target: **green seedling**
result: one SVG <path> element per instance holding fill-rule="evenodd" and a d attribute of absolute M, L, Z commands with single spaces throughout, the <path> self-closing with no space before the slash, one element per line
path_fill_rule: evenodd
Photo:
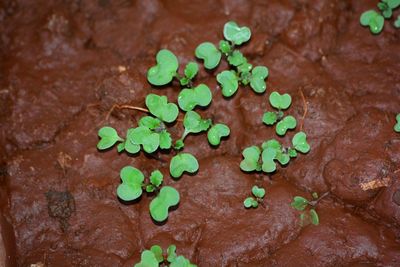
<path fill-rule="evenodd" d="M 252 190 L 252 194 L 253 196 L 246 198 L 243 203 L 245 208 L 257 208 L 259 204 L 263 202 L 263 199 L 265 195 L 265 190 L 264 188 L 260 188 L 257 186 L 253 186 Z"/>
<path fill-rule="evenodd" d="M 184 73 L 184 77 L 179 78 L 180 83 L 182 86 L 186 86 L 189 85 L 189 87 L 193 87 L 191 85 L 192 79 L 197 75 L 198 71 L 198 64 L 194 62 L 190 62 L 185 66 Z"/>
<path fill-rule="evenodd" d="M 370 10 L 363 12 L 360 17 L 360 21 L 361 25 L 365 26 L 369 26 L 370 30 L 373 34 L 378 34 L 382 31 L 384 24 L 384 20 L 392 18 L 393 10 L 400 6 L 400 0 L 381 0 L 377 5 L 378 9 L 380 10 L 381 14 L 374 10 Z M 396 28 L 400 27 L 400 23 L 399 18 L 393 23 Z"/>
<path fill-rule="evenodd" d="M 212 98 L 212 94 L 208 86 L 204 84 L 201 84 L 196 87 L 192 89 L 183 89 L 180 93 L 178 97 L 178 102 L 179 106 L 182 110 L 187 112 L 192 110 L 197 106 L 205 107 L 208 106 L 211 102 Z"/>
<path fill-rule="evenodd" d="M 269 97 L 270 105 L 279 110 L 275 112 L 268 112 L 264 113 L 262 121 L 267 125 L 274 125 L 276 122 L 276 133 L 281 136 L 284 136 L 289 129 L 295 129 L 297 125 L 297 121 L 294 117 L 289 115 L 285 117 L 283 111 L 284 110 L 288 109 L 291 104 L 291 96 L 288 94 L 284 94 L 282 95 L 277 92 L 272 92 Z"/>
<path fill-rule="evenodd" d="M 228 97 L 230 97 L 235 94 L 238 88 L 239 84 L 239 79 L 237 76 L 235 71 L 231 70 L 232 71 L 225 70 L 217 75 L 217 81 L 221 84 L 223 96 Z"/>
<path fill-rule="evenodd" d="M 170 51 L 166 49 L 163 49 L 158 52 L 156 56 L 156 60 L 157 64 L 149 69 L 147 74 L 147 78 L 150 83 L 154 85 L 159 86 L 165 85 L 171 82 L 175 76 L 179 66 L 178 58 Z"/>
<path fill-rule="evenodd" d="M 215 45 L 209 42 L 204 42 L 197 47 L 195 51 L 195 56 L 200 59 L 204 60 L 204 67 L 207 69 L 213 69 L 218 66 L 219 63 L 221 59 L 221 52 L 217 49 Z"/>
<path fill-rule="evenodd" d="M 292 142 L 292 147 L 284 148 L 277 140 L 273 139 L 267 141 L 262 144 L 261 148 L 254 146 L 249 147 L 245 149 L 242 153 L 244 158 L 240 164 L 240 167 L 244 172 L 261 171 L 269 173 L 276 171 L 276 160 L 283 166 L 288 164 L 291 158 L 297 157 L 297 151 L 303 153 L 309 152 L 310 148 L 309 144 L 307 143 L 306 136 L 305 132 L 299 132 L 293 137 Z"/>
<path fill-rule="evenodd" d="M 97 147 L 100 150 L 104 150 L 109 148 L 113 146 L 118 142 L 122 142 L 125 140 L 120 137 L 119 137 L 117 132 L 114 128 L 106 126 L 107 127 L 102 127 L 98 132 L 98 136 L 100 137 L 100 141 L 98 142 Z"/>
<path fill-rule="evenodd" d="M 394 25 L 396 28 L 400 28 L 400 14 L 395 21 L 394 24 Z"/>
<path fill-rule="evenodd" d="M 246 42 L 250 39 L 251 35 L 251 30 L 247 27 L 239 27 L 236 22 L 230 21 L 230 22 L 225 23 L 223 32 L 225 39 L 231 42 L 236 45 L 240 45 Z"/>
<path fill-rule="evenodd" d="M 400 134 L 400 113 L 396 115 L 396 123 L 394 127 L 394 131 L 399 132 Z"/>
<path fill-rule="evenodd" d="M 224 124 L 216 124 L 212 126 L 211 127 L 208 131 L 207 135 L 208 141 L 211 145 L 216 146 L 217 146 L 220 144 L 221 140 L 221 138 L 229 136 L 230 132 L 230 130 L 228 126 Z"/>
<path fill-rule="evenodd" d="M 199 133 L 205 131 L 206 131 L 211 127 L 212 123 L 211 119 L 202 119 L 202 118 L 197 112 L 193 111 L 188 111 L 185 115 L 183 122 L 184 128 L 185 129 L 183 133 L 181 138 L 176 141 L 175 148 L 176 149 L 178 150 L 184 147 L 184 140 L 188 134 L 193 133 Z"/>
<path fill-rule="evenodd" d="M 168 217 L 168 210 L 169 208 L 178 204 L 180 199 L 178 191 L 172 187 L 166 185 L 159 190 L 159 189 L 163 181 L 163 176 L 161 172 L 157 170 L 152 172 L 149 179 L 149 182 L 145 183 L 145 177 L 141 171 L 131 166 L 126 166 L 121 170 L 120 175 L 122 182 L 117 189 L 117 194 L 119 198 L 125 201 L 132 201 L 137 199 L 142 195 L 143 191 L 150 193 L 159 193 L 150 203 L 150 213 L 152 218 L 156 221 L 160 222 L 165 221 Z"/>
<path fill-rule="evenodd" d="M 300 215 L 300 223 L 302 226 L 310 222 L 315 225 L 319 225 L 319 217 L 315 209 L 320 200 L 327 196 L 329 192 L 324 193 L 321 197 L 318 197 L 318 195 L 315 191 L 312 195 L 313 199 L 310 201 L 303 197 L 299 196 L 295 196 L 291 204 L 292 208 L 302 212 Z"/>
<path fill-rule="evenodd" d="M 168 123 L 174 122 L 177 119 L 179 111 L 177 106 L 173 103 L 168 103 L 168 100 L 166 96 L 161 96 L 154 94 L 150 94 L 148 95 L 147 95 L 145 103 L 148 108 L 150 113 L 161 120 Z"/>
<path fill-rule="evenodd" d="M 170 173 L 172 177 L 176 179 L 180 177 L 181 177 L 184 172 L 193 173 L 197 172 L 199 168 L 199 165 L 197 160 L 194 156 L 189 153 L 179 153 L 171 159 L 170 166 Z"/>
<path fill-rule="evenodd" d="M 154 245 L 148 250 L 143 251 L 141 255 L 141 259 L 140 263 L 133 265 L 136 267 L 152 267 L 165 266 L 176 267 L 196 267 L 196 265 L 192 264 L 188 259 L 181 255 L 178 256 L 176 253 L 176 245 L 171 245 L 167 248 L 167 252 L 165 254 L 159 245 Z"/>

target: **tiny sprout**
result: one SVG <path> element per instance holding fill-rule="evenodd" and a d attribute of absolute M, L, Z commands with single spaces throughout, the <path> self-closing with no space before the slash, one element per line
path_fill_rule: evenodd
<path fill-rule="evenodd" d="M 240 164 L 240 168 L 244 171 L 248 172 L 255 171 L 260 171 L 261 169 L 261 165 L 259 161 L 260 160 L 261 150 L 256 146 L 250 146 L 252 147 L 248 147 L 243 150 L 242 154 L 244 158 Z"/>
<path fill-rule="evenodd" d="M 197 159 L 192 155 L 188 153 L 179 153 L 171 159 L 170 166 L 170 173 L 173 178 L 178 178 L 182 176 L 183 172 L 194 173 L 199 170 L 199 165 Z"/>
<path fill-rule="evenodd" d="M 291 204 L 292 208 L 302 212 L 300 215 L 300 222 L 303 226 L 305 222 L 306 224 L 308 219 L 312 224 L 317 225 L 319 224 L 319 217 L 315 209 L 315 208 L 321 199 L 325 197 L 330 193 L 328 192 L 324 193 L 321 197 L 318 197 L 318 195 L 315 191 L 314 193 L 312 193 L 313 200 L 310 201 L 303 197 L 299 196 L 295 196 Z M 307 211 L 305 211 L 307 207 L 310 207 L 307 214 Z"/>
<path fill-rule="evenodd" d="M 178 256 L 176 253 L 176 245 L 170 245 L 167 249 L 167 253 L 165 254 L 160 246 L 154 245 L 148 250 L 143 251 L 141 255 L 141 259 L 140 263 L 133 265 L 136 267 L 152 267 L 165 266 L 176 267 L 198 267 L 191 263 L 188 259 L 181 255 Z"/>
<path fill-rule="evenodd" d="M 247 27 L 240 27 L 234 22 L 232 21 L 225 23 L 223 33 L 226 40 L 230 41 L 236 45 L 240 45 L 245 42 L 249 40 L 251 36 L 251 32 L 249 28 Z"/>
<path fill-rule="evenodd" d="M 240 51 L 236 50 L 235 50 L 227 57 L 229 64 L 237 67 L 238 66 L 243 65 L 241 64 L 247 63 L 247 60 Z"/>
<path fill-rule="evenodd" d="M 180 79 L 180 84 L 183 86 L 189 85 L 192 79 L 197 75 L 198 71 L 198 67 L 197 63 L 193 62 L 189 62 L 186 66 L 184 70 L 184 74 L 185 76 Z"/>
<path fill-rule="evenodd" d="M 269 73 L 268 68 L 267 68 L 263 66 L 257 66 L 252 70 L 251 74 L 252 73 L 251 77 L 249 79 L 251 88 L 257 93 L 261 93 L 265 92 L 266 88 L 266 86 L 265 79 L 268 77 Z"/>
<path fill-rule="evenodd" d="M 399 132 L 400 134 L 400 113 L 396 115 L 396 123 L 394 127 L 394 131 Z"/>
<path fill-rule="evenodd" d="M 177 117 L 179 112 L 178 107 L 173 103 L 168 103 L 168 100 L 166 96 L 161 96 L 154 94 L 150 94 L 148 95 L 147 95 L 145 103 L 149 110 L 151 114 L 152 114 L 156 117 L 165 122 L 170 123 L 176 120 Z"/>
<path fill-rule="evenodd" d="M 157 197 L 151 201 L 150 206 L 150 212 L 153 219 L 158 222 L 162 222 L 168 218 L 168 212 L 169 208 L 178 204 L 180 199 L 180 197 L 178 191 L 172 187 L 167 186 L 163 187 L 162 187 Z"/>
<path fill-rule="evenodd" d="M 254 197 L 249 197 L 245 199 L 243 203 L 246 209 L 247 208 L 257 208 L 259 203 L 262 203 L 263 199 L 265 195 L 265 190 L 264 188 L 260 188 L 257 186 L 253 186 L 252 191 L 252 193 Z"/>
<path fill-rule="evenodd" d="M 360 20 L 361 25 L 365 26 L 369 26 L 370 30 L 373 34 L 377 34 L 381 32 L 383 28 L 384 22 L 384 17 L 374 10 L 369 10 L 367 11 L 366 11 L 361 15 Z"/>
<path fill-rule="evenodd" d="M 228 41 L 222 40 L 221 40 L 219 44 L 219 47 L 220 51 L 226 55 L 230 55 L 228 54 L 232 53 L 232 47 L 229 43 Z"/>
<path fill-rule="evenodd" d="M 180 108 L 184 111 L 190 111 L 194 109 L 197 105 L 203 107 L 208 106 L 211 102 L 212 98 L 212 94 L 208 86 L 204 84 L 199 85 L 193 89 L 183 89 L 180 93 L 178 97 L 178 103 Z"/>
<path fill-rule="evenodd" d="M 228 126 L 224 124 L 214 124 L 208 131 L 207 136 L 208 140 L 211 145 L 216 146 L 220 144 L 221 138 L 229 136 L 230 132 L 230 130 Z"/>
<path fill-rule="evenodd" d="M 204 67 L 207 69 L 213 69 L 218 66 L 219 63 L 221 59 L 221 53 L 215 46 L 215 45 L 209 42 L 204 42 L 197 47 L 195 51 L 195 56 L 200 59 L 204 60 Z"/>
<path fill-rule="evenodd" d="M 281 95 L 277 92 L 271 92 L 269 99 L 270 103 L 273 107 L 279 110 L 276 112 L 268 112 L 264 113 L 262 120 L 267 125 L 274 125 L 277 121 L 276 129 L 276 133 L 281 136 L 286 134 L 287 130 L 291 129 L 295 129 L 297 125 L 296 119 L 292 116 L 286 116 L 285 118 L 282 110 L 288 109 L 291 104 L 291 98 L 289 94 L 285 94 Z"/>
<path fill-rule="evenodd" d="M 396 28 L 400 28 L 400 14 L 395 21 L 394 24 L 394 25 Z"/>
<path fill-rule="evenodd" d="M 98 132 L 98 136 L 101 138 L 97 145 L 97 148 L 100 150 L 104 150 L 109 148 L 113 146 L 118 142 L 121 142 L 125 141 L 123 139 L 119 137 L 117 132 L 114 128 L 106 126 L 107 127 L 102 127 Z"/>
<path fill-rule="evenodd" d="M 291 102 L 292 100 L 290 95 L 288 94 L 287 93 L 282 95 L 277 92 L 272 92 L 269 97 L 270 104 L 275 108 L 280 110 L 284 110 L 288 108 L 291 104 Z"/>
<path fill-rule="evenodd" d="M 303 132 L 300 132 L 296 133 L 292 140 L 292 144 L 294 148 L 298 151 L 302 153 L 308 153 L 310 149 L 310 145 L 307 142 L 306 138 L 306 134 Z"/>
<path fill-rule="evenodd" d="M 188 111 L 185 115 L 183 122 L 183 123 L 185 130 L 181 139 L 182 139 L 182 142 L 186 136 L 190 133 L 199 133 L 203 131 L 207 131 L 210 127 L 212 123 L 210 119 L 202 119 L 202 117 L 197 113 L 193 111 Z"/>
<path fill-rule="evenodd" d="M 157 53 L 156 58 L 157 65 L 150 68 L 147 73 L 147 78 L 150 83 L 154 85 L 159 86 L 165 85 L 171 82 L 175 76 L 179 66 L 178 58 L 170 51 L 166 49 L 162 49 Z"/>
<path fill-rule="evenodd" d="M 228 97 L 229 97 L 236 93 L 239 84 L 238 81 L 238 77 L 237 77 L 235 72 L 233 71 L 229 71 L 225 70 L 217 75 L 217 81 L 221 84 L 223 96 Z"/>

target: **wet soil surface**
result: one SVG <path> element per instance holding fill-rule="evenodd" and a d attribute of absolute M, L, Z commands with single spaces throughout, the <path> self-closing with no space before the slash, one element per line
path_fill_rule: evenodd
<path fill-rule="evenodd" d="M 131 266 L 138 261 L 142 250 L 156 244 L 166 247 L 173 242 L 181 253 L 200 266 L 400 266 L 400 135 L 393 131 L 395 114 L 400 111 L 400 32 L 387 23 L 382 33 L 376 37 L 359 25 L 360 13 L 375 6 L 377 1 L 309 1 L 293 0 L 255 1 L 235 0 L 189 1 L 20 1 L 4 1 L 0 2 L 0 120 L 0 165 L 3 189 L 9 194 L 2 214 L 13 227 L 16 248 L 12 252 L 19 267 L 41 262 L 48 266 Z M 157 167 L 167 175 L 170 154 L 157 154 L 158 160 L 141 154 L 133 157 L 115 151 L 99 152 L 96 148 L 98 129 L 105 125 L 113 126 L 122 134 L 143 115 L 136 111 L 116 110 L 107 120 L 107 113 L 114 104 L 144 105 L 145 95 L 151 92 L 166 95 L 175 100 L 180 88 L 175 83 L 163 88 L 152 88 L 146 81 L 146 70 L 153 65 L 156 52 L 162 48 L 171 49 L 183 64 L 194 59 L 195 46 L 204 41 L 219 42 L 223 26 L 229 19 L 251 28 L 253 37 L 241 50 L 254 65 L 267 65 L 270 71 L 267 94 L 257 95 L 244 87 L 230 100 L 223 99 L 214 75 L 227 67 L 223 64 L 212 74 L 202 68 L 196 82 L 209 84 L 214 96 L 211 106 L 200 113 L 230 126 L 232 135 L 216 149 L 209 146 L 205 135 L 188 136 L 185 149 L 199 158 L 200 170 L 196 176 L 185 175 L 178 181 L 167 178 L 164 183 L 173 186 L 182 194 L 179 207 L 171 212 L 167 223 L 160 226 L 153 223 L 148 212 L 150 197 L 133 204 L 120 203 L 116 195 L 120 169 L 127 165 L 135 166 L 147 174 Z M 274 129 L 261 124 L 262 113 L 270 108 L 267 100 L 270 90 L 291 93 L 293 101 L 289 114 L 302 118 L 304 108 L 300 92 L 304 94 L 308 108 L 304 128 L 312 148 L 309 154 L 300 156 L 273 176 L 240 172 L 241 151 L 246 147 L 275 137 Z M 320 226 L 299 226 L 299 213 L 289 206 L 294 195 L 309 197 L 314 192 L 331 192 L 318 206 Z M 253 210 L 245 210 L 242 203 L 255 183 L 266 188 L 265 205 Z M 360 185 L 375 180 L 389 181 L 385 186 L 364 191 Z M 182 127 L 176 125 L 175 136 L 181 135 Z M 281 141 L 288 143 L 291 133 Z"/>

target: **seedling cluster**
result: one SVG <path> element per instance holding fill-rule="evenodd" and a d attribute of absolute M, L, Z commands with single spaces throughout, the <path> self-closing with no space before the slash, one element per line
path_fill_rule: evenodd
<path fill-rule="evenodd" d="M 380 13 L 375 10 L 370 10 L 363 12 L 360 17 L 360 21 L 361 25 L 369 27 L 370 31 L 374 34 L 379 34 L 382 30 L 384 26 L 384 20 L 392 18 L 393 10 L 400 6 L 400 0 L 382 0 L 377 4 L 378 10 L 379 8 Z M 400 14 L 395 21 L 393 25 L 397 28 L 400 28 Z"/>
<path fill-rule="evenodd" d="M 324 193 L 320 198 L 316 192 L 313 193 L 312 194 L 312 200 L 310 200 L 310 201 L 305 198 L 300 196 L 296 196 L 293 198 L 293 202 L 291 204 L 292 207 L 297 210 L 302 212 L 300 215 L 300 222 L 301 226 L 303 226 L 311 222 L 314 226 L 319 224 L 319 217 L 315 209 L 320 200 L 327 196 L 330 192 Z"/>
<path fill-rule="evenodd" d="M 288 164 L 291 158 L 297 157 L 297 152 L 304 153 L 308 153 L 310 149 L 310 146 L 307 142 L 306 135 L 304 132 L 300 131 L 293 136 L 292 141 L 292 146 L 284 147 L 277 139 L 271 139 L 264 142 L 261 146 L 251 146 L 244 149 L 242 153 L 244 158 L 239 166 L 244 172 L 262 171 L 268 173 L 276 172 L 276 162 L 279 162 L 283 166 Z M 266 112 L 263 116 L 263 122 L 268 125 L 274 125 L 276 122 L 276 133 L 280 136 L 284 136 L 287 132 L 288 129 L 295 129 L 297 124 L 296 119 L 292 116 L 284 116 L 283 110 L 288 109 L 291 104 L 291 97 L 287 94 L 281 95 L 276 92 L 272 92 L 269 98 L 271 105 L 279 111 L 273 112 Z"/>
<path fill-rule="evenodd" d="M 178 267 L 196 267 L 197 265 L 191 263 L 188 259 L 181 255 L 176 254 L 176 245 L 170 245 L 167 250 L 165 254 L 163 250 L 159 245 L 154 245 L 148 250 L 144 250 L 141 255 L 141 261 L 133 266 L 136 267 L 157 267 L 161 266 Z"/>
<path fill-rule="evenodd" d="M 253 186 L 252 190 L 251 191 L 253 196 L 247 197 L 244 201 L 243 203 L 245 208 L 257 208 L 259 204 L 263 202 L 263 199 L 265 195 L 265 189 L 261 187 L 261 188 L 257 186 Z"/>
<path fill-rule="evenodd" d="M 394 131 L 398 132 L 399 134 L 400 132 L 400 113 L 396 115 L 396 124 L 394 126 Z"/>

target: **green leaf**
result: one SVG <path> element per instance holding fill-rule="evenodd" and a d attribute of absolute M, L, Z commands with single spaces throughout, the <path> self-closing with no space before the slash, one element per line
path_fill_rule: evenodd
<path fill-rule="evenodd" d="M 158 267 L 159 265 L 159 263 L 156 257 L 153 252 L 149 250 L 146 250 L 142 252 L 141 257 L 141 262 L 137 264 L 134 265 L 134 267 Z"/>
<path fill-rule="evenodd" d="M 178 60 L 174 54 L 170 51 L 166 49 L 163 49 L 158 52 L 156 56 L 156 60 L 157 64 L 149 69 L 147 73 L 147 78 L 150 83 L 157 86 L 165 85 L 172 81 L 174 77 L 179 66 Z"/>
<path fill-rule="evenodd" d="M 250 73 L 250 70 L 251 72 L 253 66 L 249 63 L 245 62 L 247 63 L 244 63 L 238 66 L 237 68 L 240 73 Z"/>
<path fill-rule="evenodd" d="M 182 139 L 179 139 L 175 142 L 174 149 L 179 150 L 184 148 L 184 143 Z"/>
<path fill-rule="evenodd" d="M 258 207 L 258 203 L 253 197 L 249 197 L 245 199 L 243 203 L 246 209 L 247 208 L 252 208 L 250 207 L 256 208 Z"/>
<path fill-rule="evenodd" d="M 173 103 L 168 103 L 168 100 L 166 96 L 161 96 L 154 94 L 150 94 L 146 96 L 146 105 L 148 108 L 151 114 L 152 114 L 163 121 L 170 123 L 176 120 L 177 117 L 179 112 L 178 107 Z"/>
<path fill-rule="evenodd" d="M 125 142 L 121 142 L 123 143 L 119 143 L 117 146 L 117 150 L 119 153 L 123 151 L 125 148 Z"/>
<path fill-rule="evenodd" d="M 281 165 L 285 165 L 289 163 L 290 159 L 290 156 L 286 153 L 281 152 L 283 151 L 277 151 L 277 153 L 275 157 L 276 161 L 277 159 Z"/>
<path fill-rule="evenodd" d="M 306 153 L 309 152 L 310 148 L 310 146 L 307 142 L 306 138 L 306 134 L 303 132 L 300 132 L 296 133 L 292 140 L 293 147 L 298 151 L 302 153 Z"/>
<path fill-rule="evenodd" d="M 229 55 L 227 59 L 230 65 L 237 66 L 241 65 L 248 62 L 247 61 L 247 60 L 240 51 L 236 50 L 230 55 Z"/>
<path fill-rule="evenodd" d="M 291 96 L 288 94 L 284 94 L 282 95 L 277 92 L 272 92 L 269 97 L 269 100 L 272 106 L 280 110 L 284 110 L 288 108 L 290 106 L 291 102 Z"/>
<path fill-rule="evenodd" d="M 267 68 L 263 66 L 257 66 L 252 70 L 252 74 L 250 78 L 250 85 L 253 90 L 257 93 L 261 93 L 265 92 L 266 88 L 266 86 L 265 79 L 268 77 L 269 73 L 268 68 Z"/>
<path fill-rule="evenodd" d="M 156 170 L 152 172 L 150 176 L 150 180 L 151 184 L 152 184 L 157 187 L 159 187 L 163 181 L 163 174 L 158 170 Z"/>
<path fill-rule="evenodd" d="M 100 150 L 108 149 L 108 148 L 112 147 L 115 143 L 119 141 L 121 142 L 124 140 L 123 139 L 119 137 L 117 132 L 114 128 L 106 126 L 107 127 L 102 127 L 98 132 L 98 136 L 101 138 L 97 145 L 97 148 Z"/>
<path fill-rule="evenodd" d="M 156 151 L 158 148 L 160 144 L 160 138 L 158 134 L 156 133 L 150 133 L 142 139 L 142 142 L 143 150 L 148 153 L 152 153 Z"/>
<path fill-rule="evenodd" d="M 371 19 L 371 18 L 375 17 L 378 13 L 374 10 L 369 10 L 364 12 L 363 12 L 360 17 L 360 24 L 364 26 L 368 26 Z"/>
<path fill-rule="evenodd" d="M 291 206 L 297 210 L 302 211 L 306 208 L 309 202 L 308 201 L 308 200 L 300 196 L 295 196 L 293 199 L 293 203 L 292 201 Z"/>
<path fill-rule="evenodd" d="M 189 173 L 194 173 L 199 170 L 199 165 L 197 159 L 192 155 L 188 153 L 181 153 L 173 157 L 170 163 L 170 173 L 173 178 L 179 178 L 185 171 Z"/>
<path fill-rule="evenodd" d="M 171 262 L 175 261 L 175 260 L 177 257 L 176 250 L 176 246 L 174 245 L 170 245 L 167 249 L 167 261 L 171 263 Z"/>
<path fill-rule="evenodd" d="M 296 119 L 292 116 L 289 115 L 289 116 L 284 117 L 281 121 L 280 120 L 276 126 L 276 133 L 281 136 L 285 135 L 288 129 L 293 129 L 296 127 L 297 123 Z"/>
<path fill-rule="evenodd" d="M 290 158 L 298 157 L 297 156 L 297 151 L 294 149 L 290 148 L 288 151 L 288 154 Z"/>
<path fill-rule="evenodd" d="M 154 255 L 158 262 L 161 263 L 164 261 L 163 255 L 163 251 L 161 247 L 157 245 L 153 245 L 150 249 L 151 253 L 152 251 Z"/>
<path fill-rule="evenodd" d="M 152 200 L 150 204 L 150 213 L 153 219 L 158 222 L 162 222 L 168 218 L 168 209 L 173 206 L 177 205 L 179 203 L 180 197 L 178 191 L 172 187 L 168 186 L 164 186 L 160 191 L 157 197 Z"/>
<path fill-rule="evenodd" d="M 188 111 L 185 115 L 183 122 L 183 124 L 185 128 L 185 132 L 188 133 L 197 133 L 208 130 L 208 129 L 211 125 L 211 120 L 209 119 L 202 119 L 201 116 L 197 113 L 193 111 Z"/>
<path fill-rule="evenodd" d="M 392 11 L 391 9 L 387 9 L 383 11 L 382 10 L 382 14 L 384 18 L 389 19 L 390 19 L 392 15 Z"/>
<path fill-rule="evenodd" d="M 381 32 L 383 28 L 384 22 L 384 17 L 378 13 L 374 10 L 369 10 L 365 12 L 360 16 L 360 21 L 361 25 L 365 26 L 369 26 L 370 30 L 373 34 L 377 34 Z"/>
<path fill-rule="evenodd" d="M 204 60 L 204 67 L 207 69 L 214 69 L 219 64 L 221 57 L 221 53 L 215 46 L 215 45 L 209 42 L 204 42 L 197 47 L 195 51 L 195 56 L 200 59 Z"/>
<path fill-rule="evenodd" d="M 400 28 L 400 15 L 399 15 L 394 23 L 394 25 L 396 28 Z"/>
<path fill-rule="evenodd" d="M 150 193 L 155 191 L 156 189 L 156 187 L 154 185 L 150 184 L 148 185 L 146 185 L 146 192 Z"/>
<path fill-rule="evenodd" d="M 257 186 L 253 186 L 252 191 L 253 195 L 258 198 L 264 198 L 265 194 L 265 189 L 263 188 L 261 188 Z"/>
<path fill-rule="evenodd" d="M 221 52 L 225 54 L 229 54 L 232 50 L 231 46 L 230 46 L 229 42 L 225 41 L 226 40 L 221 40 L 219 43 L 219 48 Z"/>
<path fill-rule="evenodd" d="M 159 143 L 160 139 L 158 134 L 153 132 L 149 129 L 148 128 L 143 126 L 138 127 L 128 131 L 127 140 L 126 144 L 127 143 L 128 143 L 130 147 L 125 146 L 125 148 L 128 152 L 132 153 L 136 153 L 137 147 L 137 145 L 141 145 L 143 146 L 143 150 L 148 153 L 152 153 L 157 150 L 158 146 L 159 148 Z"/>
<path fill-rule="evenodd" d="M 159 135 L 159 145 L 161 149 L 167 149 L 171 148 L 172 144 L 172 139 L 170 133 L 164 130 L 165 131 L 160 132 Z"/>
<path fill-rule="evenodd" d="M 310 209 L 310 216 L 312 224 L 317 225 L 319 224 L 319 217 L 316 211 L 314 210 L 316 209 Z"/>
<path fill-rule="evenodd" d="M 275 149 L 271 149 L 267 148 L 269 149 L 264 149 L 262 152 L 262 170 L 267 173 L 271 173 L 275 171 L 276 169 L 276 163 L 274 162 L 277 152 Z"/>
<path fill-rule="evenodd" d="M 168 266 L 171 267 L 191 267 L 196 265 L 192 265 L 189 260 L 184 257 L 185 256 L 179 255 L 181 256 L 176 257 L 174 261 Z"/>
<path fill-rule="evenodd" d="M 400 132 L 400 113 L 396 115 L 396 123 L 394 127 L 394 131 L 399 132 Z"/>
<path fill-rule="evenodd" d="M 265 142 L 263 142 L 262 147 L 263 150 L 270 149 L 277 150 L 275 151 L 280 151 L 282 150 L 282 146 L 276 139 L 272 139 L 270 140 L 269 140 Z"/>
<path fill-rule="evenodd" d="M 245 42 L 249 40 L 251 36 L 251 32 L 249 28 L 247 27 L 240 27 L 234 22 L 232 21 L 225 23 L 223 33 L 226 40 L 230 41 L 236 45 L 240 45 Z"/>
<path fill-rule="evenodd" d="M 180 93 L 178 97 L 178 103 L 180 108 L 184 111 L 188 111 L 192 110 L 198 105 L 203 107 L 208 106 L 211 102 L 212 98 L 212 94 L 208 86 L 204 84 L 199 85 L 193 89 L 183 89 Z"/>
<path fill-rule="evenodd" d="M 188 78 L 190 80 L 194 78 L 198 72 L 198 64 L 194 62 L 189 62 L 186 66 L 184 70 L 184 73 L 187 79 Z"/>
<path fill-rule="evenodd" d="M 117 193 L 118 197 L 125 201 L 130 201 L 134 200 L 138 198 L 142 195 L 142 185 L 144 180 L 144 176 L 141 171 L 135 168 L 130 166 L 127 166 L 120 170 L 120 175 L 122 182 L 123 183 L 119 185 L 117 189 Z"/>
<path fill-rule="evenodd" d="M 129 128 L 127 132 L 126 140 L 124 143 L 124 148 L 128 153 L 135 154 L 140 151 L 140 146 L 134 139 L 135 135 L 135 131 L 134 130 L 138 128 Z M 146 128 L 145 126 L 144 128 Z M 137 129 L 136 131 L 138 131 Z"/>
<path fill-rule="evenodd" d="M 143 116 L 139 121 L 139 126 L 142 126 L 152 130 L 154 130 L 160 127 L 162 122 L 157 118 L 156 118 L 149 116 Z"/>
<path fill-rule="evenodd" d="M 238 88 L 238 78 L 235 73 L 234 71 L 230 71 L 224 70 L 226 71 L 223 71 L 217 75 L 217 81 L 221 84 L 223 96 L 228 97 L 229 97 L 236 93 L 236 92 Z"/>
<path fill-rule="evenodd" d="M 388 6 L 392 9 L 394 9 L 400 6 L 400 0 L 389 0 L 387 1 L 386 1 Z"/>
<path fill-rule="evenodd" d="M 257 171 L 261 170 L 261 167 L 259 163 L 261 153 L 260 149 L 256 146 L 250 146 L 252 147 L 248 147 L 243 150 L 242 154 L 244 158 L 241 162 L 240 165 L 241 170 L 246 171 L 244 172 L 249 172 L 257 170 Z"/>
<path fill-rule="evenodd" d="M 226 137 L 229 136 L 230 132 L 230 130 L 228 126 L 224 124 L 214 124 L 208 131 L 207 136 L 208 140 L 211 145 L 215 146 L 219 145 L 222 137 Z"/>
<path fill-rule="evenodd" d="M 274 112 L 265 112 L 262 119 L 263 123 L 265 123 L 267 125 L 272 125 L 276 123 L 277 119 L 277 114 Z"/>

